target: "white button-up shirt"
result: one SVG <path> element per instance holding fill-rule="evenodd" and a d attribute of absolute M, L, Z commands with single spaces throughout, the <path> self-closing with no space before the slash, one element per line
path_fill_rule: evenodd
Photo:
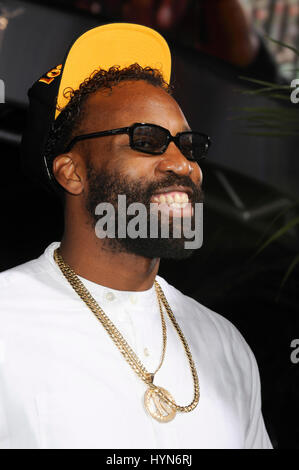
<path fill-rule="evenodd" d="M 271 448 L 261 413 L 259 373 L 253 354 L 238 330 L 227 320 L 186 296 L 157 276 L 159 282 L 190 347 L 199 377 L 201 396 L 198 406 L 190 413 L 178 413 L 172 422 L 160 423 L 146 413 L 143 403 L 146 384 L 135 374 L 100 323 L 63 276 L 53 258 L 53 251 L 60 244 L 56 242 L 50 245 L 41 257 L 0 274 L 0 448 L 174 448 Z M 159 363 L 162 350 L 162 331 L 160 314 L 154 287 L 143 292 L 129 292 L 110 289 L 81 278 L 84 284 L 136 353 L 149 372 L 155 371 Z M 193 398 L 193 381 L 184 349 L 176 331 L 165 313 L 167 328 L 167 349 L 163 365 L 155 377 L 154 383 L 168 389 L 178 405 L 189 405 Z"/>

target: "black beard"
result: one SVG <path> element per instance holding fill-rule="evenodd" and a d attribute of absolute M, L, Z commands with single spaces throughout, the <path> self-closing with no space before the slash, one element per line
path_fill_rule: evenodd
<path fill-rule="evenodd" d="M 166 187 L 180 185 L 191 189 L 193 192 L 189 199 L 194 209 L 195 203 L 203 202 L 203 193 L 200 187 L 195 185 L 189 176 L 179 176 L 173 173 L 164 178 L 163 180 L 146 184 L 144 180 L 134 181 L 127 180 L 120 174 L 116 172 L 96 172 L 93 167 L 89 165 L 87 169 L 88 187 L 88 193 L 86 197 L 86 208 L 91 220 L 92 225 L 95 226 L 99 218 L 95 213 L 95 209 L 98 204 L 104 202 L 112 204 L 115 210 L 115 238 L 103 238 L 103 248 L 107 249 L 113 252 L 125 252 L 148 258 L 185 259 L 190 257 L 196 249 L 186 249 L 184 245 L 187 240 L 181 231 L 182 236 L 178 238 L 171 237 L 167 238 L 161 238 L 161 217 L 159 217 L 159 225 L 158 238 L 132 238 L 128 236 L 124 238 L 117 238 L 118 230 L 117 224 L 118 218 L 118 195 L 126 195 L 126 203 L 127 207 L 132 203 L 140 202 L 144 204 L 147 210 L 148 218 L 147 223 L 149 228 L 150 212 L 150 200 L 154 193 Z M 182 218 L 173 218 L 169 217 L 169 233 L 171 234 L 173 229 L 174 219 L 176 223 L 182 224 Z M 194 210 L 191 219 L 191 229 L 194 231 L 195 221 Z M 128 222 L 136 216 L 126 215 Z"/>

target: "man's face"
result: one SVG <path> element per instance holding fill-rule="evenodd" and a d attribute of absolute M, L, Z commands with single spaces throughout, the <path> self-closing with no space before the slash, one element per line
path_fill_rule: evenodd
<path fill-rule="evenodd" d="M 164 154 L 153 156 L 131 149 L 128 134 L 91 139 L 77 144 L 79 150 L 85 158 L 88 188 L 85 192 L 85 204 L 94 228 L 99 218 L 95 213 L 96 206 L 100 203 L 111 203 L 116 211 L 116 239 L 105 239 L 105 245 L 114 251 L 123 251 L 147 257 L 182 258 L 190 256 L 193 250 L 185 250 L 184 245 L 185 239 L 183 235 L 179 238 L 162 238 L 160 231 L 158 239 L 149 237 L 133 239 L 128 236 L 124 238 L 117 238 L 118 195 L 126 195 L 126 206 L 137 202 L 145 204 L 148 216 L 147 221 L 150 222 L 150 203 L 156 202 L 158 204 L 165 199 L 164 206 L 169 203 L 170 235 L 175 224 L 182 225 L 184 212 L 171 210 L 171 195 L 174 199 L 177 193 L 182 200 L 188 195 L 189 202 L 193 205 L 202 201 L 201 184 L 202 174 L 198 164 L 187 160 L 172 141 Z M 130 126 L 135 122 L 156 124 L 169 130 L 172 135 L 190 129 L 186 120 L 176 101 L 163 90 L 144 81 L 128 81 L 116 86 L 111 91 L 100 91 L 90 96 L 86 104 L 84 118 L 80 127 L 76 134 L 81 134 Z M 163 219 L 163 212 L 159 216 L 159 223 L 163 224 L 169 218 Z M 194 217 L 187 210 L 186 215 L 194 222 Z"/>

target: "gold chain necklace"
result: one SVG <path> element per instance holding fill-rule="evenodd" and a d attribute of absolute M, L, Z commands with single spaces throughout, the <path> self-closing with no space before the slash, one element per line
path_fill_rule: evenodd
<path fill-rule="evenodd" d="M 192 356 L 186 340 L 179 326 L 160 286 L 156 280 L 154 283 L 161 316 L 163 339 L 163 347 L 162 354 L 159 366 L 154 373 L 149 373 L 116 327 L 101 308 L 69 265 L 63 260 L 58 247 L 54 252 L 54 259 L 64 276 L 78 295 L 101 323 L 127 362 L 135 372 L 148 386 L 144 399 L 145 408 L 152 417 L 161 422 L 167 422 L 171 420 L 175 417 L 177 411 L 184 412 L 191 412 L 197 405 L 200 397 L 198 376 Z M 194 387 L 194 394 L 193 401 L 187 406 L 178 406 L 169 392 L 163 388 L 153 384 L 154 376 L 161 367 L 165 356 L 167 334 L 162 305 L 164 306 L 169 317 L 174 327 L 177 332 L 186 352 L 192 375 Z"/>

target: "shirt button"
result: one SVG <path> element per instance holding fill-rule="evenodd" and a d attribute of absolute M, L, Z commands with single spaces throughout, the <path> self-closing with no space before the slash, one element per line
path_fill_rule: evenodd
<path fill-rule="evenodd" d="M 144 348 L 144 354 L 147 358 L 150 354 L 148 348 Z"/>
<path fill-rule="evenodd" d="M 113 301 L 115 299 L 115 295 L 111 292 L 107 292 L 105 295 L 105 298 L 109 301 Z"/>
<path fill-rule="evenodd" d="M 133 304 L 137 304 L 138 300 L 136 295 L 131 295 L 130 298 L 130 302 Z"/>

